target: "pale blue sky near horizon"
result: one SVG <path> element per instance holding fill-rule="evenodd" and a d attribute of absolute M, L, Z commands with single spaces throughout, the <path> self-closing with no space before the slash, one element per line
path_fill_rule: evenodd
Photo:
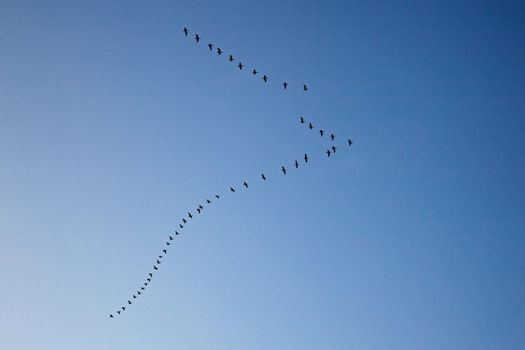
<path fill-rule="evenodd" d="M 0 349 L 256 349 L 520 349 L 525 342 L 525 142 L 524 3 L 516 1 L 274 1 L 113 1 L 0 1 Z M 175 241 L 145 294 L 116 319 L 107 317 L 128 300 L 148 273 L 165 240 L 184 216 L 217 192 L 223 197 L 195 218 Z M 329 159 L 323 154 L 330 142 L 299 124 L 299 115 L 337 136 L 338 153 Z M 271 79 L 267 84 L 225 60 L 229 53 Z M 199 45 L 181 33 L 184 25 L 204 37 Z M 292 163 L 307 151 L 312 161 L 294 170 Z M 226 51 L 221 58 L 207 50 L 209 41 Z M 283 163 L 290 171 L 285 177 L 278 172 Z M 346 137 L 356 140 L 350 149 L 343 143 Z M 286 92 L 278 85 L 285 80 L 291 84 Z M 240 188 L 244 179 L 251 185 L 247 191 Z M 302 82 L 311 88 L 306 94 L 300 89 Z M 239 189 L 235 194 L 227 193 L 230 185 Z M 269 181 L 258 179 L 262 170 Z"/>

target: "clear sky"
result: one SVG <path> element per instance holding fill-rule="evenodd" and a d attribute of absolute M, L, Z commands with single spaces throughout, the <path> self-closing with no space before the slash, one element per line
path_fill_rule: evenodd
<path fill-rule="evenodd" d="M 525 69 L 525 4 L 511 1 L 24 1 L 0 1 L 0 349 L 212 349 L 216 350 L 321 349 L 521 349 L 525 341 Z M 190 223 L 176 240 L 144 295 L 118 318 L 109 318 L 141 284 L 166 240 L 186 213 L 216 193 L 223 195 Z M 271 78 L 267 84 L 207 50 L 209 41 Z M 299 124 L 299 115 L 337 136 L 338 153 L 329 159 L 323 153 L 329 143 Z M 199 45 L 182 34 L 184 25 L 204 37 Z M 291 162 L 309 153 L 312 161 L 294 170 Z M 346 136 L 356 141 L 350 149 L 344 145 Z M 291 84 L 286 93 L 278 85 L 285 80 Z M 290 171 L 285 177 L 278 171 L 284 163 Z M 299 90 L 304 81 L 311 87 L 307 94 Z M 269 178 L 264 184 L 258 177 L 262 170 Z M 244 179 L 251 185 L 247 191 L 240 188 Z M 239 189 L 234 195 L 227 192 L 230 185 Z"/>

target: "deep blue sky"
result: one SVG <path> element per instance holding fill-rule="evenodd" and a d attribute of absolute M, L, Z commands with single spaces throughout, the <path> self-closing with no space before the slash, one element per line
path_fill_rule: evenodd
<path fill-rule="evenodd" d="M 506 1 L 235 1 L 2 1 L 0 5 L 0 347 L 4 349 L 302 349 L 519 349 L 525 342 L 525 143 L 525 70 L 525 4 Z M 187 212 L 218 191 L 224 198 L 193 221 L 168 254 L 147 293 L 117 320 L 107 316 L 126 301 L 147 274 L 165 239 Z M 300 115 L 342 138 L 351 137 L 356 143 L 329 160 L 322 154 L 328 143 L 297 123 Z M 209 40 L 271 78 L 267 85 L 206 50 Z M 199 46 L 181 34 L 183 25 L 204 36 Z M 312 162 L 295 170 L 290 163 L 307 151 Z M 247 179 L 251 189 L 228 195 L 226 189 Z M 296 88 L 305 81 L 312 88 L 306 95 Z M 287 79 L 292 89 L 284 93 L 277 85 Z M 292 171 L 285 177 L 278 173 L 284 163 Z M 260 170 L 270 176 L 266 184 L 258 180 Z"/>

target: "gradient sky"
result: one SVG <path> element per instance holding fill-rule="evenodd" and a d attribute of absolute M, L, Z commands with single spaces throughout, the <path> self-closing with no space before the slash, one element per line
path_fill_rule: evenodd
<path fill-rule="evenodd" d="M 216 350 L 321 349 L 522 349 L 525 339 L 525 118 L 525 4 L 517 1 L 235 1 L 0 1 L 0 349 L 212 349 Z M 166 239 L 186 213 L 217 192 L 224 196 L 195 220 L 176 241 L 144 296 L 117 319 L 108 318 L 140 285 Z M 328 159 L 323 153 L 328 143 L 297 123 L 300 115 L 343 139 L 350 136 L 356 143 L 348 150 L 342 142 L 336 157 Z M 210 41 L 271 78 L 267 85 L 206 50 L 206 44 Z M 181 34 L 183 25 L 204 37 L 199 46 Z M 308 165 L 292 170 L 292 162 L 307 152 L 312 156 Z M 228 194 L 229 186 L 239 186 L 246 179 L 251 189 Z M 292 85 L 286 93 L 277 85 L 286 79 Z M 305 81 L 312 88 L 306 94 L 296 88 Z M 284 163 L 291 170 L 286 177 L 278 172 Z M 261 170 L 269 176 L 266 184 L 259 180 Z"/>

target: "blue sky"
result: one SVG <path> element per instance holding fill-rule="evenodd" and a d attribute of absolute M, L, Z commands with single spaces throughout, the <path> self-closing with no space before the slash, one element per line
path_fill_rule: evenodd
<path fill-rule="evenodd" d="M 5 349 L 246 349 L 518 349 L 525 341 L 525 239 L 524 235 L 525 147 L 523 140 L 525 88 L 524 5 L 518 2 L 338 1 L 271 1 L 257 2 L 234 1 L 146 2 L 15 1 L 0 4 L 0 341 Z M 165 240 L 186 213 L 216 193 L 223 195 L 179 235 L 145 294 L 116 320 L 107 316 L 130 297 L 148 273 Z M 207 50 L 210 41 L 271 78 L 267 85 Z M 330 160 L 323 154 L 329 143 L 297 123 L 300 115 L 336 135 L 340 151 Z M 182 35 L 183 25 L 204 37 L 199 46 Z M 310 163 L 293 170 L 292 163 L 306 152 L 312 157 Z M 292 85 L 286 93 L 277 85 L 286 80 Z M 343 147 L 346 136 L 356 141 L 352 148 Z M 298 89 L 303 81 L 311 87 L 307 94 Z M 278 172 L 284 163 L 290 171 L 285 177 Z M 269 177 L 266 184 L 259 180 L 261 170 Z M 240 190 L 243 180 L 250 182 L 249 190 Z M 229 185 L 240 189 L 234 194 L 228 193 Z"/>

